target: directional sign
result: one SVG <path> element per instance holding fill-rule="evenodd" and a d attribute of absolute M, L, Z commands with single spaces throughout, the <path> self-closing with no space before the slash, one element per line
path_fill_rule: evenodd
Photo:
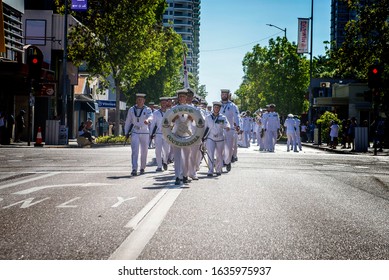
<path fill-rule="evenodd" d="M 71 9 L 75 11 L 87 11 L 87 0 L 72 0 Z"/>

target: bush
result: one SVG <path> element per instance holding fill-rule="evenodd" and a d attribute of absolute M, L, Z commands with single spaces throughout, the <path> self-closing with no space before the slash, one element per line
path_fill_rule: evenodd
<path fill-rule="evenodd" d="M 341 123 L 339 119 L 338 118 L 337 114 L 327 111 L 316 121 L 317 126 L 318 125 L 321 125 L 321 138 L 323 143 L 329 143 L 330 139 L 329 133 L 330 133 L 331 120 L 332 121 L 336 121 L 339 126 L 340 126 Z"/>
<path fill-rule="evenodd" d="M 96 139 L 96 143 L 100 144 L 113 143 L 124 143 L 125 141 L 125 136 L 101 136 L 97 138 Z"/>

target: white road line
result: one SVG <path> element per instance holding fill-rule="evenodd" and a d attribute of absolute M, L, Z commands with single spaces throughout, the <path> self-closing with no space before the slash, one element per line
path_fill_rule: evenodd
<path fill-rule="evenodd" d="M 170 188 L 161 190 L 126 226 L 135 229 L 124 241 L 110 257 L 109 260 L 136 260 L 159 227 L 164 219 L 170 208 L 181 192 L 182 188 Z"/>
<path fill-rule="evenodd" d="M 57 172 L 52 172 L 54 173 L 49 173 L 39 176 L 23 180 L 7 184 L 3 185 L 0 186 L 0 190 L 3 189 L 19 185 L 27 183 L 38 180 L 49 177 L 54 176 L 60 174 Z"/>
<path fill-rule="evenodd" d="M 100 186 L 110 186 L 114 184 L 102 183 L 76 183 L 74 184 L 67 184 L 47 185 L 38 187 L 34 187 L 21 191 L 13 193 L 13 194 L 22 195 L 30 194 L 31 193 L 45 189 L 52 188 L 72 187 L 81 187 Z"/>

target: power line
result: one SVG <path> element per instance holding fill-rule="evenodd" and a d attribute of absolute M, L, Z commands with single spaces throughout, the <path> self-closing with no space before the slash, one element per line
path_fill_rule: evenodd
<path fill-rule="evenodd" d="M 266 40 L 284 32 L 278 32 L 274 34 L 260 40 L 255 41 L 241 45 L 237 46 L 224 48 L 218 49 L 204 50 L 199 51 L 201 52 L 209 52 L 222 51 L 231 49 L 238 48 L 254 44 L 254 43 L 258 43 L 262 41 Z"/>

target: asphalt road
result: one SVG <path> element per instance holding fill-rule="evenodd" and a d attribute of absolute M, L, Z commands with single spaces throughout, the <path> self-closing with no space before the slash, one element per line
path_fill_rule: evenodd
<path fill-rule="evenodd" d="M 117 146 L 91 149 L 65 148 L 0 148 L 0 259 L 148 259 L 203 259 L 273 259 L 277 260 L 298 259 L 389 259 L 389 158 L 366 155 L 349 155 L 335 154 L 304 147 L 301 153 L 287 153 L 284 145 L 278 145 L 275 153 L 261 153 L 256 146 L 239 150 L 239 161 L 234 163 L 231 171 L 216 178 L 207 178 L 205 165 L 200 168 L 200 180 L 180 187 L 173 186 L 173 166 L 163 173 L 156 173 L 153 161 L 154 150 L 149 150 L 149 162 L 144 175 L 134 177 L 130 176 L 130 147 Z"/>

